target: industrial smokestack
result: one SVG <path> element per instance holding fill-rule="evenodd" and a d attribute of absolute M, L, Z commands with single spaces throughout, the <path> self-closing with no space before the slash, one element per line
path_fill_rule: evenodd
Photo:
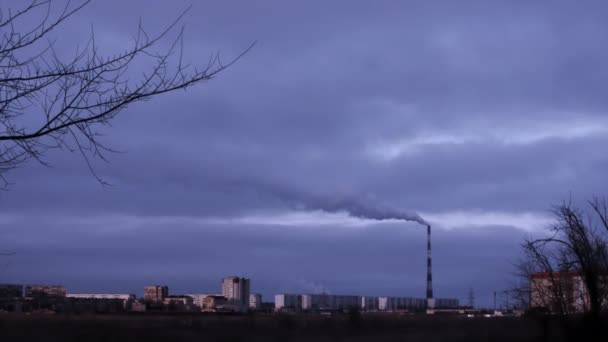
<path fill-rule="evenodd" d="M 433 297 L 432 282 L 431 238 L 431 226 L 417 213 L 380 205 L 376 203 L 362 202 L 360 198 L 355 199 L 351 198 L 337 198 L 317 197 L 283 189 L 280 191 L 273 191 L 276 196 L 292 206 L 296 209 L 302 210 L 319 210 L 331 213 L 346 212 L 351 216 L 365 219 L 378 220 L 399 220 L 415 222 L 427 226 L 427 233 L 428 237 L 427 248 L 427 308 L 431 310 L 435 307 L 435 301 Z"/>
<path fill-rule="evenodd" d="M 427 309 L 433 310 L 434 304 L 432 284 L 432 267 L 431 244 L 431 226 L 427 224 L 427 289 L 426 293 L 427 305 Z"/>

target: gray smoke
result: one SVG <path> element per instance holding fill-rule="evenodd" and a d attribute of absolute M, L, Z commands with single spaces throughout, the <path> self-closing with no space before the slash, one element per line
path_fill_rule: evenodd
<path fill-rule="evenodd" d="M 345 212 L 354 217 L 366 219 L 379 220 L 400 220 L 416 222 L 422 225 L 429 225 L 420 215 L 414 212 L 398 209 L 385 205 L 378 204 L 367 201 L 350 198 L 342 198 L 334 199 L 325 197 L 305 195 L 300 193 L 281 191 L 279 192 L 274 192 L 276 196 L 293 208 L 299 210 L 319 210 L 330 213 Z"/>
<path fill-rule="evenodd" d="M 389 219 L 410 221 L 419 223 L 423 225 L 428 225 L 428 223 L 417 213 L 396 209 L 385 205 L 371 204 L 365 203 L 351 199 L 330 200 L 326 200 L 313 203 L 309 203 L 303 204 L 310 210 L 320 210 L 332 213 L 343 211 L 354 217 L 376 220 L 391 220 Z"/>
<path fill-rule="evenodd" d="M 298 279 L 298 286 L 300 291 L 307 294 L 331 294 L 330 290 L 324 285 L 313 281 L 311 281 L 304 279 Z"/>

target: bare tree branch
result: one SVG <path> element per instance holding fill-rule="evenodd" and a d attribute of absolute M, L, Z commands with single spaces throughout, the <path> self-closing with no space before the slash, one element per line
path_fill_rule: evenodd
<path fill-rule="evenodd" d="M 96 174 L 90 161 L 90 156 L 105 160 L 104 153 L 113 151 L 102 143 L 95 127 L 109 124 L 114 117 L 133 103 L 147 100 L 158 95 L 186 88 L 212 79 L 248 53 L 255 43 L 226 63 L 222 63 L 219 53 L 212 54 L 200 68 L 184 63 L 184 29 L 177 27 L 189 9 L 185 10 L 157 35 L 152 36 L 139 24 L 131 48 L 112 56 L 102 56 L 96 43 L 94 31 L 83 48 L 77 48 L 73 58 L 59 58 L 49 34 L 91 1 L 86 0 L 74 5 L 70 0 L 55 14 L 52 0 L 42 1 L 34 0 L 20 10 L 9 12 L 7 17 L 0 9 L 0 180 L 6 184 L 5 173 L 33 159 L 44 163 L 43 157 L 48 150 L 59 149 L 80 153 L 96 179 L 104 183 Z M 157 52 L 156 47 L 173 32 L 177 33 L 165 51 Z M 39 20 L 31 27 L 20 27 L 22 21 L 16 19 L 30 16 Z M 132 65 L 149 66 L 138 78 L 132 69 Z"/>
<path fill-rule="evenodd" d="M 551 228 L 552 234 L 547 238 L 528 239 L 523 243 L 524 259 L 519 264 L 520 276 L 529 280 L 532 300 L 531 305 L 544 307 L 563 315 L 584 311 L 597 319 L 601 311 L 606 309 L 608 299 L 608 229 L 596 230 L 597 222 L 605 229 L 607 220 L 605 201 L 595 198 L 588 202 L 591 209 L 588 213 L 577 208 L 569 201 L 553 207 L 555 223 Z"/>

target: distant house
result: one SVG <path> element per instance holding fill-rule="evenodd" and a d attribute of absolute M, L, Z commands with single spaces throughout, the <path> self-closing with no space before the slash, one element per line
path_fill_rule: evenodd
<path fill-rule="evenodd" d="M 533 273 L 530 278 L 530 308 L 541 308 L 553 313 L 572 313 L 585 311 L 589 306 L 589 296 L 581 272 L 540 272 L 538 273 Z"/>

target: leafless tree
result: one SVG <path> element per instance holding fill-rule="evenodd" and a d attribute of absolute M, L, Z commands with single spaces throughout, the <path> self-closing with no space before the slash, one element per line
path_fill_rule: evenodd
<path fill-rule="evenodd" d="M 92 0 L 84 0 L 78 3 L 67 1 L 58 8 L 53 0 L 32 0 L 18 10 L 0 9 L 0 185 L 7 186 L 6 172 L 22 165 L 32 159 L 45 163 L 43 157 L 50 149 L 62 149 L 81 154 L 90 170 L 98 180 L 103 182 L 95 173 L 90 162 L 91 157 L 105 159 L 104 154 L 112 150 L 100 141 L 99 127 L 110 124 L 112 119 L 129 105 L 165 93 L 186 88 L 213 78 L 243 56 L 251 47 L 227 63 L 222 63 L 219 53 L 214 53 L 197 66 L 186 64 L 183 60 L 183 28 L 178 26 L 185 12 L 180 15 L 161 32 L 151 36 L 144 29 L 140 23 L 130 48 L 116 55 L 104 56 L 96 43 L 93 31 L 85 45 L 76 49 L 70 58 L 60 57 L 51 35 L 53 31 L 88 4 Z M 131 70 L 135 67 L 147 67 L 147 71 L 141 73 Z M 159 52 L 159 47 L 164 44 L 168 47 Z"/>
<path fill-rule="evenodd" d="M 525 288 L 526 279 L 529 293 L 534 299 L 532 304 L 545 307 L 556 313 L 567 315 L 582 311 L 593 317 L 598 318 L 608 302 L 608 213 L 606 199 L 594 198 L 587 203 L 588 210 L 580 210 L 569 201 L 553 207 L 555 222 L 550 229 L 550 236 L 536 239 L 529 238 L 523 243 L 524 256 L 518 267 L 520 277 L 524 280 L 521 289 Z M 534 281 L 534 274 L 543 273 L 543 281 Z"/>
<path fill-rule="evenodd" d="M 552 325 L 568 340 L 604 341 L 607 336 L 608 330 L 603 327 L 601 316 L 608 302 L 608 214 L 606 199 L 592 198 L 582 210 L 568 201 L 553 207 L 554 220 L 547 237 L 537 238 L 527 238 L 523 245 L 523 258 L 516 264 L 519 280 L 513 290 L 514 295 L 527 303 L 534 312 L 551 312 L 552 316 L 544 315 L 536 316 L 543 332 L 544 337 L 548 341 Z M 573 314 L 584 313 L 583 320 L 572 319 Z"/>

